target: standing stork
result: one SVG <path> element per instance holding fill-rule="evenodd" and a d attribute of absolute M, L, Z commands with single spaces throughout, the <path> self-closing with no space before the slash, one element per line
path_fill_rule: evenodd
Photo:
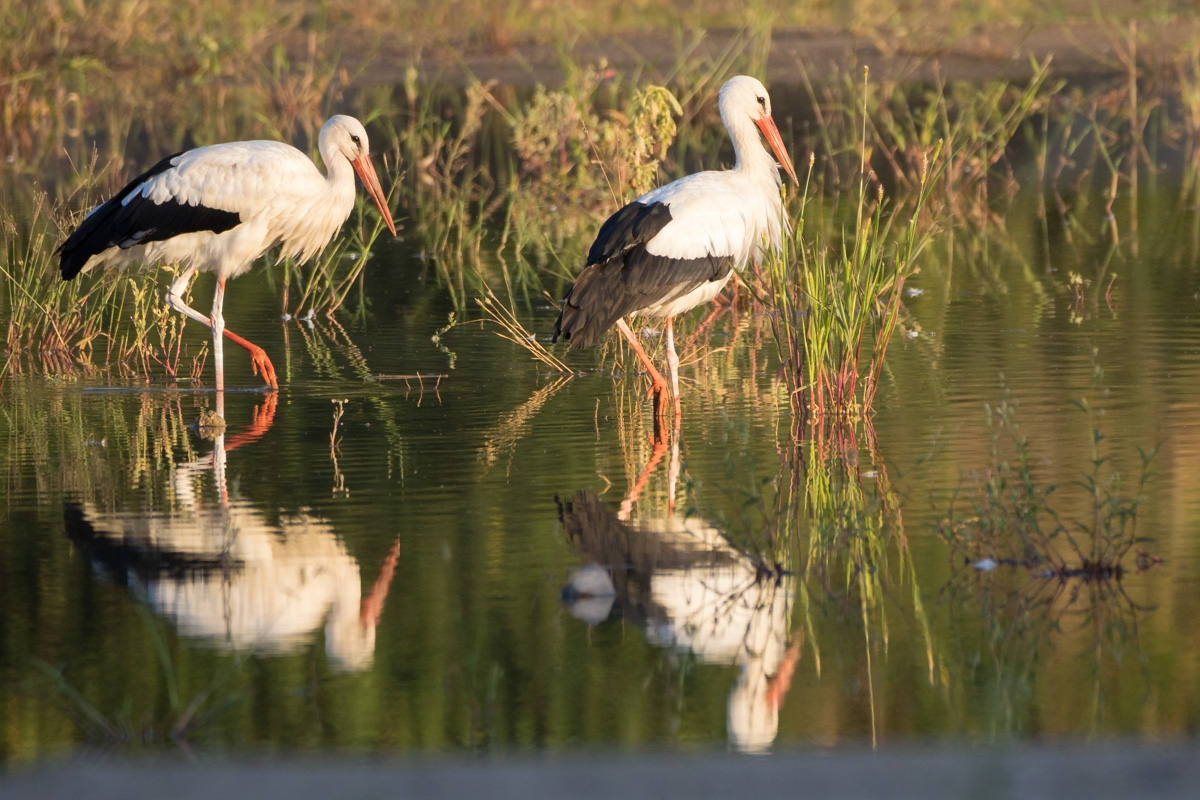
<path fill-rule="evenodd" d="M 183 268 L 166 292 L 168 306 L 210 327 L 214 338 L 214 359 L 219 407 L 223 390 L 223 336 L 249 351 L 253 370 L 273 389 L 278 386 L 274 368 L 264 350 L 224 327 L 223 304 L 226 280 L 247 273 L 254 261 L 275 245 L 280 245 L 280 258 L 291 257 L 304 262 L 323 250 L 351 214 L 356 194 L 351 168 L 360 176 L 393 236 L 396 229 L 370 157 L 367 135 L 361 123 L 351 116 L 339 115 L 330 118 L 321 129 L 318 148 L 328 173 L 323 176 L 311 159 L 290 145 L 275 141 L 252 141 L 218 144 L 190 150 L 165 158 L 90 213 L 57 250 L 64 281 L 100 265 L 123 267 L 136 263 L 170 262 Z M 206 316 L 185 304 L 182 296 L 196 270 L 216 273 L 217 283 L 210 316 Z"/>
<path fill-rule="evenodd" d="M 770 97 L 760 80 L 740 75 L 724 83 L 719 94 L 719 113 L 732 141 L 736 158 L 732 170 L 699 172 L 650 191 L 617 211 L 602 225 L 588 255 L 587 264 L 567 293 L 552 341 L 562 335 L 575 348 L 590 347 L 614 324 L 629 342 L 652 376 L 660 416 L 665 414 L 666 381 L 648 357 L 623 317 L 637 313 L 665 319 L 667 357 L 677 422 L 681 414 L 678 384 L 678 359 L 673 340 L 673 317 L 717 296 L 736 269 L 741 270 L 752 256 L 758 261 L 769 248 L 780 251 L 782 232 L 781 178 L 775 161 L 759 139 L 758 128 L 791 178 L 798 184 L 796 173 L 772 117 Z"/>

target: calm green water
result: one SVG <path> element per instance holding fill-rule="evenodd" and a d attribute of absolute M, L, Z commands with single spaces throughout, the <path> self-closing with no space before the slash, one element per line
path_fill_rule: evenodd
<path fill-rule="evenodd" d="M 1128 240 L 1110 254 L 1101 219 L 1067 243 L 1062 225 L 1042 226 L 1028 192 L 1007 212 L 1007 247 L 986 251 L 945 235 L 925 258 L 909 302 L 913 334 L 894 343 L 871 434 L 792 439 L 767 320 L 752 313 L 721 316 L 701 338 L 704 370 L 687 370 L 682 431 L 656 449 L 643 378 L 614 376 L 593 352 L 568 357 L 587 375 L 564 380 L 540 375 L 523 351 L 476 324 L 431 339 L 453 308 L 448 294 L 404 241 L 379 245 L 365 275 L 366 307 L 314 325 L 279 321 L 278 283 L 264 266 L 230 286 L 228 325 L 265 348 L 281 374 L 277 400 L 257 390 L 243 353 L 227 348 L 229 428 L 215 443 L 186 428 L 214 398 L 204 387 L 148 385 L 99 371 L 62 378 L 29 371 L 7 377 L 0 400 L 0 688 L 0 757 L 9 762 L 66 755 L 93 744 L 233 753 L 329 749 L 396 753 L 498 748 L 776 747 L 926 741 L 1131 738 L 1152 741 L 1194 736 L 1200 723 L 1200 283 L 1195 256 L 1196 208 L 1181 201 L 1178 181 L 1164 176 L 1142 192 L 1137 256 Z M 1102 450 L 1135 495 L 1142 449 L 1157 447 L 1136 528 L 1163 563 L 1113 582 L 1045 581 L 1026 568 L 978 571 L 954 555 L 935 527 L 959 487 L 956 515 L 971 517 L 970 487 L 992 460 L 984 407 L 1009 391 L 1035 458 L 1035 475 L 1064 521 L 1092 522 L 1087 498 L 1075 483 L 1092 463 L 1089 418 L 1073 404 L 1086 395 L 1104 413 Z M 614 596 L 563 600 L 563 588 L 584 564 L 604 566 Z M 535 302 L 530 326 L 548 336 L 556 311 Z M 1078 304 L 1066 284 L 1070 270 L 1094 281 Z M 212 287 L 201 277 L 194 292 L 203 309 Z M 188 346 L 199 347 L 208 333 L 193 325 Z M 1104 378 L 1093 393 L 1093 347 Z"/>

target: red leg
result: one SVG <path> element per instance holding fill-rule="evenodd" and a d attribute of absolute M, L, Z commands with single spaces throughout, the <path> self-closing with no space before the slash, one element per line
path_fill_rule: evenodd
<path fill-rule="evenodd" d="M 226 444 L 226 452 L 261 438 L 272 425 L 277 403 L 277 393 L 270 393 L 265 396 L 263 404 L 255 406 L 251 423 L 249 427 L 230 438 Z"/>
<path fill-rule="evenodd" d="M 255 375 L 260 375 L 270 388 L 277 390 L 278 386 L 275 370 L 270 360 L 263 349 L 227 329 L 224 332 L 225 337 L 247 350 L 250 354 L 253 371 Z"/>
<path fill-rule="evenodd" d="M 363 623 L 372 627 L 377 626 L 383 610 L 397 563 L 400 550 L 400 542 L 398 538 L 393 545 L 368 596 L 362 600 L 360 608 L 360 618 Z"/>
<path fill-rule="evenodd" d="M 634 505 L 640 497 L 648 482 L 650 476 L 667 451 L 668 440 L 664 433 L 662 438 L 655 441 L 651 457 L 647 463 L 638 479 L 623 500 L 618 510 L 618 519 L 624 520 L 628 519 Z"/>
<path fill-rule="evenodd" d="M 656 412 L 661 416 L 665 416 L 667 407 L 668 383 L 661 373 L 654 365 L 638 341 L 626 322 L 622 319 L 617 321 L 617 328 L 625 337 L 650 373 L 653 383 L 646 397 L 657 394 Z"/>
<path fill-rule="evenodd" d="M 271 389 L 278 388 L 275 370 L 264 350 L 224 327 L 223 312 L 223 301 L 225 289 L 225 280 L 218 280 L 212 313 L 209 318 L 209 326 L 215 331 L 219 330 L 224 337 L 247 350 L 251 358 L 253 374 L 261 376 Z M 218 353 L 214 344 L 214 353 L 217 371 L 218 391 L 223 390 L 223 354 Z"/>
<path fill-rule="evenodd" d="M 789 646 L 780 665 L 775 674 L 769 681 L 767 695 L 768 704 L 772 710 L 778 711 L 781 707 L 790 687 L 796 665 L 801 655 L 801 643 L 798 639 Z"/>

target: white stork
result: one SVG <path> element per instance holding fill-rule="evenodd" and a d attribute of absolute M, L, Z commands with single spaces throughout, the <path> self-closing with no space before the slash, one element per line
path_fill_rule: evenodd
<path fill-rule="evenodd" d="M 183 268 L 168 290 L 166 301 L 170 307 L 210 327 L 214 338 L 214 358 L 219 407 L 223 390 L 223 335 L 250 352 L 252 368 L 272 389 L 278 386 L 274 368 L 264 350 L 225 328 L 222 310 L 226 280 L 248 272 L 254 261 L 275 245 L 280 245 L 280 258 L 292 257 L 304 262 L 321 251 L 349 217 L 354 205 L 355 191 L 351 168 L 358 173 L 393 235 L 396 229 L 370 157 L 367 135 L 361 123 L 351 116 L 336 115 L 321 128 L 318 147 L 328 173 L 323 176 L 311 159 L 289 144 L 273 141 L 252 141 L 218 144 L 190 150 L 165 158 L 92 212 L 58 248 L 62 278 L 68 280 L 101 264 L 122 267 L 135 263 L 171 262 Z M 217 284 L 210 317 L 186 305 L 182 297 L 196 270 L 216 272 Z"/>
<path fill-rule="evenodd" d="M 681 414 L 678 384 L 678 359 L 673 340 L 673 317 L 715 297 L 729 280 L 733 269 L 743 269 L 750 258 L 761 259 L 768 246 L 778 253 L 782 234 L 781 178 L 776 163 L 759 138 L 757 126 L 792 179 L 799 182 L 772 116 L 770 97 L 760 80 L 740 75 L 726 82 L 719 92 L 719 113 L 732 141 L 737 161 L 731 170 L 695 173 L 649 192 L 617 211 L 603 224 L 591 248 L 586 265 L 566 295 L 553 340 L 562 335 L 575 348 L 590 347 L 615 323 L 647 368 L 653 380 L 651 392 L 659 395 L 658 413 L 664 413 L 666 381 L 653 364 L 623 318 L 633 313 L 665 318 L 667 356 L 677 421 Z"/>

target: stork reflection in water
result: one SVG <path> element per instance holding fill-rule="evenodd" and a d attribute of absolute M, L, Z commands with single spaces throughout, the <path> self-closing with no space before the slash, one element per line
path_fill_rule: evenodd
<path fill-rule="evenodd" d="M 270 655 L 293 652 L 312 642 L 323 628 L 328 661 L 334 669 L 356 671 L 367 669 L 373 661 L 376 632 L 399 556 L 399 540 L 392 545 L 367 596 L 363 598 L 360 567 L 330 524 L 305 509 L 279 515 L 265 513 L 247 500 L 230 496 L 225 480 L 226 453 L 261 438 L 271 426 L 275 401 L 273 393 L 256 412 L 254 423 L 225 444 L 225 434 L 217 435 L 211 455 L 171 468 L 171 507 L 147 511 L 113 511 L 90 501 L 68 505 L 65 510 L 66 532 L 99 571 L 118 584 L 138 583 L 154 612 L 172 622 L 183 634 L 222 649 Z M 207 502 L 203 486 L 214 480 L 219 502 Z"/>
<path fill-rule="evenodd" d="M 567 535 L 586 568 L 564 594 L 574 613 L 594 625 L 609 617 L 610 603 L 615 603 L 623 617 L 643 627 L 648 641 L 657 646 L 694 655 L 704 663 L 740 665 L 741 670 L 727 702 L 727 731 L 730 743 L 741 751 L 760 752 L 769 748 L 777 735 L 779 712 L 790 687 L 792 674 L 800 656 L 800 639 L 788 643 L 796 579 L 789 573 L 733 546 L 717 527 L 695 516 L 678 516 L 671 510 L 664 516 L 633 513 L 655 469 L 667 454 L 667 441 L 659 440 L 645 470 L 615 512 L 593 492 L 577 491 L 569 502 L 560 503 L 560 516 Z M 679 473 L 679 435 L 671 442 L 668 469 L 668 508 L 674 508 L 674 485 Z M 609 583 L 605 583 L 599 571 L 606 571 Z"/>

